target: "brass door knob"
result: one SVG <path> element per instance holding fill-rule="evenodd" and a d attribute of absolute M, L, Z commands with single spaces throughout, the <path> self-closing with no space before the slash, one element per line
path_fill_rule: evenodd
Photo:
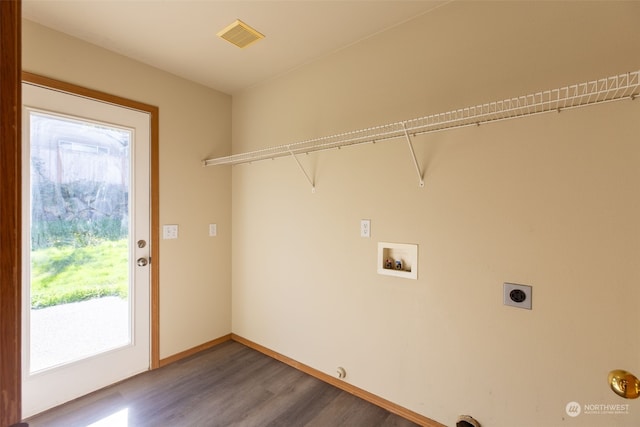
<path fill-rule="evenodd" d="M 640 380 L 632 374 L 623 370 L 612 370 L 608 376 L 608 381 L 613 391 L 621 397 L 629 399 L 637 399 L 640 395 Z"/>

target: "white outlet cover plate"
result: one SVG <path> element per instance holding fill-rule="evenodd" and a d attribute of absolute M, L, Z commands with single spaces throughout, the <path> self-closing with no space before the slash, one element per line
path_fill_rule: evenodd
<path fill-rule="evenodd" d="M 511 283 L 503 283 L 503 301 L 504 305 L 531 310 L 532 308 L 532 287 L 528 285 L 524 285 Z M 524 300 L 520 301 L 514 301 L 511 297 L 511 293 L 516 290 L 521 291 L 524 295 Z"/>
<path fill-rule="evenodd" d="M 360 236 L 364 238 L 369 238 L 371 234 L 371 221 L 368 219 L 362 219 L 360 222 Z"/>
<path fill-rule="evenodd" d="M 177 239 L 178 237 L 178 225 L 173 224 L 171 225 L 164 225 L 163 228 L 163 239 Z"/>
<path fill-rule="evenodd" d="M 217 235 L 217 224 L 209 224 L 209 236 L 212 237 L 216 237 Z"/>

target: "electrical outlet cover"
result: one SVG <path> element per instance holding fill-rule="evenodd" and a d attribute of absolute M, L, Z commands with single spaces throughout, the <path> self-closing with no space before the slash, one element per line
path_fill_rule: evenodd
<path fill-rule="evenodd" d="M 371 223 L 369 219 L 362 219 L 360 222 L 360 236 L 364 238 L 369 238 L 370 236 L 371 228 L 370 230 L 371 224 Z"/>
<path fill-rule="evenodd" d="M 532 287 L 528 285 L 524 285 L 511 283 L 503 283 L 503 303 L 505 305 L 532 310 Z"/>

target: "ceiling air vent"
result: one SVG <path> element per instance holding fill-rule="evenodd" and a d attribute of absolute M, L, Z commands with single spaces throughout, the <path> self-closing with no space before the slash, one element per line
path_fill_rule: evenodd
<path fill-rule="evenodd" d="M 237 20 L 231 24 L 217 34 L 218 36 L 240 48 L 244 48 L 264 38 L 265 36 L 240 20 Z"/>

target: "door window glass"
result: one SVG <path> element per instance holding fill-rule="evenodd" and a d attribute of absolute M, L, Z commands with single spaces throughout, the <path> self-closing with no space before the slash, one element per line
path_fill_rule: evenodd
<path fill-rule="evenodd" d="M 132 135 L 131 130 L 40 112 L 30 111 L 31 216 L 30 291 L 31 312 L 30 369 L 32 373 L 81 359 L 129 344 L 131 340 L 129 313 L 129 216 L 130 146 Z"/>

